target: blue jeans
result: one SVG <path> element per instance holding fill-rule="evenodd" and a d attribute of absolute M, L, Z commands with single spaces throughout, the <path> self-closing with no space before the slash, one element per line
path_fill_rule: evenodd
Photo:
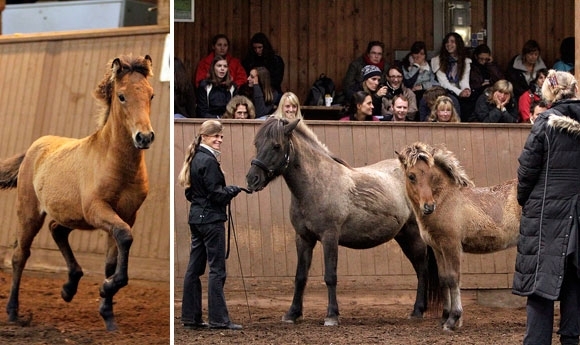
<path fill-rule="evenodd" d="M 576 269 L 573 265 L 567 265 L 568 267 L 565 273 L 559 298 L 560 302 L 560 323 L 558 332 L 561 344 L 566 345 L 579 345 L 580 323 L 580 280 L 578 277 Z M 552 335 L 554 319 L 554 301 L 535 295 L 528 296 L 526 309 L 527 313 L 527 319 L 526 332 L 523 345 L 548 345 L 552 344 Z"/>
<path fill-rule="evenodd" d="M 227 325 L 230 321 L 223 288 L 226 280 L 225 243 L 225 227 L 222 222 L 198 225 L 190 224 L 191 240 L 190 258 L 184 280 L 182 306 L 182 323 L 202 322 L 202 289 L 200 278 L 205 272 L 206 264 L 209 264 L 208 291 L 208 316 L 210 325 Z"/>

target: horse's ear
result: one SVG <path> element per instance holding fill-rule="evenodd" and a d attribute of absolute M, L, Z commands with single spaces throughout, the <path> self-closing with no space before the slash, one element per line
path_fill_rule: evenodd
<path fill-rule="evenodd" d="M 152 63 L 152 59 L 149 55 L 145 55 L 145 60 L 148 60 L 151 65 Z"/>
<path fill-rule="evenodd" d="M 397 151 L 395 151 L 395 155 L 396 154 L 398 159 L 403 166 L 405 169 L 406 167 L 407 162 L 405 158 L 402 154 Z"/>
<path fill-rule="evenodd" d="M 298 118 L 287 124 L 284 129 L 285 135 L 289 135 L 296 127 L 300 121 L 302 119 Z"/>

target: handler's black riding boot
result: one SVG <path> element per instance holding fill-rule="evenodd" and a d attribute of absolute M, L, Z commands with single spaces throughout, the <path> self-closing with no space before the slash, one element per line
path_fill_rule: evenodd
<path fill-rule="evenodd" d="M 561 335 L 560 338 L 560 343 L 563 345 L 579 345 L 579 337 L 577 336 L 569 336 Z"/>

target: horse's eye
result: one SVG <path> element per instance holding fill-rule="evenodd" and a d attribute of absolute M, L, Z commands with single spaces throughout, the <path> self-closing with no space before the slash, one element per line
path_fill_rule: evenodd
<path fill-rule="evenodd" d="M 273 149 L 278 151 L 279 149 L 280 151 L 281 145 L 279 144 L 274 144 L 273 147 Z"/>
<path fill-rule="evenodd" d="M 416 181 L 416 176 L 414 174 L 410 174 L 409 173 L 408 178 L 411 183 L 415 183 Z"/>
<path fill-rule="evenodd" d="M 120 94 L 119 94 L 118 97 L 119 101 L 123 103 L 127 100 L 125 98 L 124 95 Z"/>

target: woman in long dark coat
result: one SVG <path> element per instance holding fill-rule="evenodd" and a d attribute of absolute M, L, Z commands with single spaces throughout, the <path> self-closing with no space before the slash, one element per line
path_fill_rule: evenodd
<path fill-rule="evenodd" d="M 554 300 L 560 300 L 560 321 L 559 330 L 561 345 L 579 345 L 580 297 L 580 274 L 578 262 L 579 246 L 578 230 L 580 211 L 580 101 L 577 97 L 577 82 L 571 74 L 551 70 L 542 88 L 542 96 L 553 105 L 550 109 L 540 114 L 534 124 L 519 158 L 518 179 L 518 203 L 523 206 L 513 286 L 513 293 L 527 297 L 527 328 L 523 344 L 551 344 L 554 314 Z"/>

